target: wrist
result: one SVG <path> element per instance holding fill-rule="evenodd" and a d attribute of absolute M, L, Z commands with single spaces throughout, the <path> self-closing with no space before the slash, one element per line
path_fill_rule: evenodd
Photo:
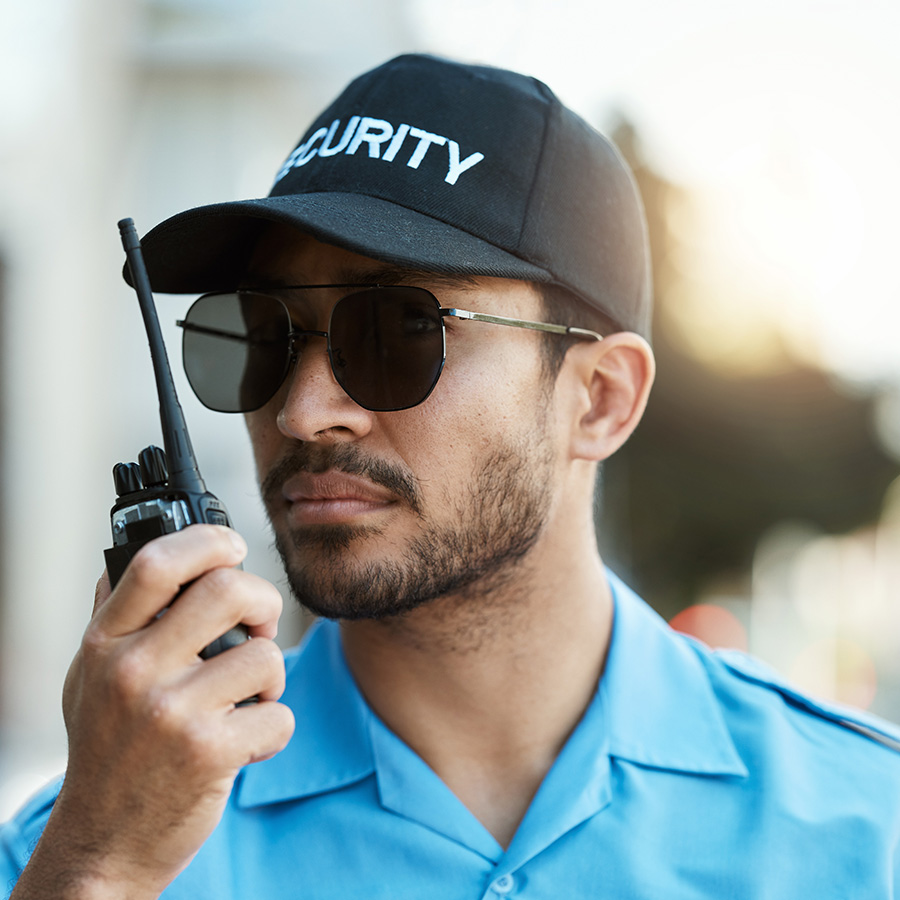
<path fill-rule="evenodd" d="M 69 821 L 63 811 L 55 808 L 29 861 L 10 896 L 10 900 L 129 900 L 156 900 L 167 885 L 165 879 L 154 879 L 139 866 L 116 861 L 101 840 L 94 843 L 74 835 L 84 835 L 78 821 Z"/>
<path fill-rule="evenodd" d="M 157 900 L 161 892 L 137 885 L 132 881 L 125 883 L 107 876 L 80 870 L 76 867 L 55 865 L 39 858 L 36 853 L 22 874 L 14 890 L 10 896 L 10 900 L 115 900 Z"/>

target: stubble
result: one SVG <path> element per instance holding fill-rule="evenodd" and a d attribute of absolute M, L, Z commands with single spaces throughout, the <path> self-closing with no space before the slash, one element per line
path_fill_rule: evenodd
<path fill-rule="evenodd" d="M 418 518 L 418 534 L 410 539 L 399 558 L 361 563 L 354 549 L 380 536 L 381 528 L 345 525 L 297 529 L 275 529 L 275 544 L 282 558 L 293 596 L 316 615 L 347 620 L 395 618 L 443 598 L 485 604 L 494 596 L 507 591 L 520 573 L 521 563 L 541 535 L 550 505 L 552 456 L 539 428 L 534 442 L 526 447 L 525 441 L 498 443 L 481 461 L 448 509 L 433 516 L 411 471 L 364 456 L 356 445 L 348 444 L 325 448 L 299 444 L 270 471 L 261 488 L 271 519 L 283 481 L 298 471 L 324 472 L 333 469 L 364 477 L 386 488 Z"/>

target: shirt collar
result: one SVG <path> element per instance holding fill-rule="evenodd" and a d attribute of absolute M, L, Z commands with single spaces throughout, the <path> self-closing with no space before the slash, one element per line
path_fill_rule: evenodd
<path fill-rule="evenodd" d="M 674 634 L 666 623 L 612 573 L 608 573 L 615 606 L 613 633 L 604 674 L 595 700 L 573 737 L 591 742 L 597 755 L 597 734 L 603 734 L 601 772 L 607 769 L 607 755 L 650 767 L 705 775 L 744 776 L 748 774 L 730 736 L 699 653 L 690 642 Z M 299 798 L 338 789 L 375 773 L 376 766 L 371 737 L 373 716 L 354 683 L 343 656 L 338 625 L 322 620 L 311 629 L 300 648 L 286 655 L 287 685 L 282 700 L 292 709 L 296 721 L 295 736 L 279 755 L 241 770 L 236 790 L 237 805 L 247 807 Z M 604 805 L 604 790 L 587 796 L 592 807 Z"/>
<path fill-rule="evenodd" d="M 665 622 L 613 574 L 608 573 L 615 602 L 615 616 L 611 644 L 599 692 L 606 708 L 610 755 L 645 766 L 697 774 L 746 777 L 748 772 L 737 751 L 726 724 L 700 652 L 694 644 L 673 632 Z"/>
<path fill-rule="evenodd" d="M 313 625 L 300 647 L 286 654 L 286 688 L 281 700 L 292 709 L 296 722 L 294 736 L 285 749 L 270 759 L 250 765 L 241 771 L 236 789 L 237 806 L 247 807 L 304 797 L 337 789 L 361 780 L 374 772 L 375 766 L 369 735 L 368 720 L 371 714 L 356 686 L 344 660 L 338 628 L 335 622 L 321 621 Z"/>

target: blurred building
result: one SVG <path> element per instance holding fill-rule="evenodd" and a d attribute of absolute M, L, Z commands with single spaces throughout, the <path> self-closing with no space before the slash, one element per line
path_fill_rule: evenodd
<path fill-rule="evenodd" d="M 103 568 L 102 549 L 110 544 L 109 508 L 114 498 L 110 467 L 161 439 L 150 359 L 136 298 L 121 279 L 122 251 L 115 222 L 131 215 L 142 233 L 164 217 L 192 205 L 266 193 L 276 170 L 311 118 L 352 76 L 411 46 L 404 4 L 387 0 L 346 0 L 339 4 L 261 0 L 248 5 L 219 0 L 45 0 L 5 5 L 0 67 L 0 339 L 2 343 L 0 531 L 0 813 L 41 779 L 61 770 L 66 747 L 59 699 L 64 676 L 90 612 L 95 582 Z M 188 306 L 183 298 L 159 297 L 158 308 L 201 468 L 212 489 L 223 498 L 251 547 L 246 567 L 282 583 L 257 494 L 241 418 L 215 416 L 196 404 L 180 372 L 179 336 L 172 323 Z M 282 639 L 289 643 L 300 629 L 300 614 L 287 604 Z"/>

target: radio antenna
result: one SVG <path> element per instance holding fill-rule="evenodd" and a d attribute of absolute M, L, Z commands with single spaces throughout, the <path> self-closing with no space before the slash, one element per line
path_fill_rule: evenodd
<path fill-rule="evenodd" d="M 206 487 L 198 468 L 183 412 L 176 391 L 137 231 L 132 218 L 123 218 L 118 224 L 132 282 L 137 294 L 148 338 L 160 405 L 160 420 L 168 467 L 170 488 L 204 493 Z"/>

